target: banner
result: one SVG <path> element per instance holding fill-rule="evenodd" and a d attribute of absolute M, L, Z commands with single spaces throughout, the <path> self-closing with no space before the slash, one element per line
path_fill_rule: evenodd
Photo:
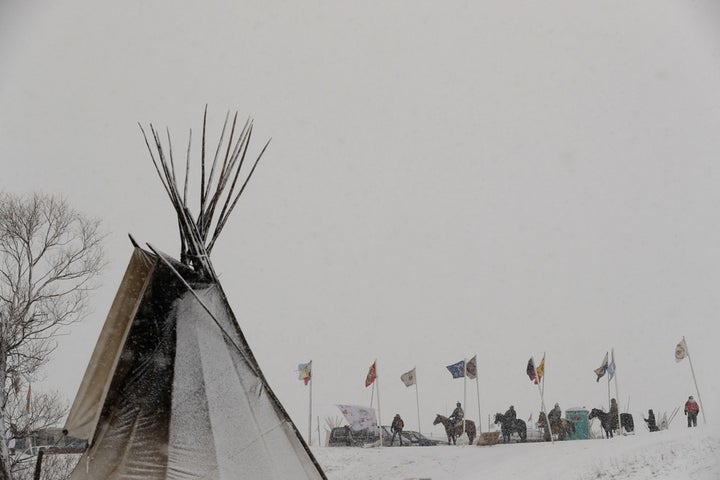
<path fill-rule="evenodd" d="M 683 338 L 680 343 L 677 344 L 675 351 L 675 356 L 676 362 L 681 362 L 687 355 L 687 346 L 684 338 Z"/>
<path fill-rule="evenodd" d="M 545 355 L 544 355 L 539 365 L 536 367 L 536 371 L 537 377 L 535 381 L 536 384 L 543 380 L 542 379 L 544 375 L 545 359 Z"/>
<path fill-rule="evenodd" d="M 365 384 L 366 387 L 370 386 L 376 379 L 377 378 L 376 369 L 376 362 L 373 362 L 368 371 L 368 373 L 366 377 Z"/>
<path fill-rule="evenodd" d="M 299 379 L 304 381 L 304 384 L 307 385 L 311 379 L 311 374 L 312 366 L 311 368 L 312 361 L 305 364 L 298 364 Z"/>
<path fill-rule="evenodd" d="M 536 370 L 534 364 L 534 359 L 531 357 L 528 362 L 526 369 L 526 373 L 531 381 L 532 381 L 537 384 L 538 383 L 537 378 Z"/>
<path fill-rule="evenodd" d="M 616 367 L 615 365 L 614 356 L 614 350 L 611 356 L 611 360 L 607 368 L 607 372 L 609 377 L 609 380 L 612 380 L 614 376 Z"/>
<path fill-rule="evenodd" d="M 602 365 L 598 368 L 594 370 L 594 371 L 597 376 L 596 382 L 599 382 L 600 378 L 602 378 L 605 374 L 608 368 L 608 353 L 606 352 Z"/>
<path fill-rule="evenodd" d="M 453 377 L 453 379 L 462 378 L 464 377 L 465 369 L 465 360 L 453 364 L 446 367 L 450 372 Z"/>
<path fill-rule="evenodd" d="M 415 384 L 416 384 L 416 372 L 414 367 L 413 369 L 401 375 L 400 379 L 404 383 L 406 387 L 409 387 Z"/>
<path fill-rule="evenodd" d="M 374 409 L 362 406 L 350 405 L 337 405 L 352 430 L 356 431 L 377 426 L 376 414 Z"/>
<path fill-rule="evenodd" d="M 474 356 L 467 362 L 466 369 L 466 374 L 468 378 L 472 379 L 476 379 L 477 377 L 477 363 L 476 356 Z"/>

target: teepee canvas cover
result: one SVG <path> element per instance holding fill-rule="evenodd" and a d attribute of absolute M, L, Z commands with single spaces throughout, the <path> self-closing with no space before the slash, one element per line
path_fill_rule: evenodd
<path fill-rule="evenodd" d="M 180 263 L 151 248 L 153 252 L 135 248 L 72 407 L 65 427 L 69 435 L 89 440 L 89 446 L 72 474 L 70 479 L 217 480 L 252 479 L 262 480 L 321 479 L 326 478 L 295 426 L 268 385 L 241 331 L 209 262 L 205 245 L 196 241 L 208 238 L 198 233 L 198 221 L 191 221 L 180 228 L 193 231 L 183 239 L 183 255 L 188 261 Z M 192 262 L 194 252 L 204 254 L 202 261 Z"/>

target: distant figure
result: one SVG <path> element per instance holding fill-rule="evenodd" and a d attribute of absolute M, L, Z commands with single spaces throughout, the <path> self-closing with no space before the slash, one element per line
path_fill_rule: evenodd
<path fill-rule="evenodd" d="M 505 412 L 505 416 L 508 420 L 513 422 L 515 421 L 517 417 L 516 412 L 514 408 L 515 407 L 511 405 L 507 411 Z"/>
<path fill-rule="evenodd" d="M 659 431 L 659 429 L 656 423 L 656 420 L 652 409 L 649 409 L 648 414 L 648 418 L 644 419 L 647 424 L 648 427 L 650 432 L 655 432 Z"/>
<path fill-rule="evenodd" d="M 695 400 L 693 396 L 689 396 L 684 408 L 685 415 L 687 416 L 688 427 L 697 427 L 697 418 L 699 411 L 699 407 Z"/>
<path fill-rule="evenodd" d="M 404 427 L 404 423 L 399 414 L 396 414 L 392 422 L 391 427 L 391 431 L 393 434 L 391 439 L 390 446 L 392 446 L 396 435 L 399 437 L 399 441 L 401 446 L 403 446 L 402 431 Z"/>
<path fill-rule="evenodd" d="M 561 410 L 559 406 L 559 403 L 555 403 L 554 408 L 549 412 L 548 417 L 549 420 L 551 424 L 552 425 L 557 422 L 561 420 Z"/>
<path fill-rule="evenodd" d="M 461 404 L 459 401 L 456 403 L 456 407 L 450 416 L 449 419 L 454 425 L 461 424 L 464 418 L 464 412 L 462 408 L 461 409 Z"/>
<path fill-rule="evenodd" d="M 616 399 L 612 397 L 611 401 L 609 414 L 610 416 L 610 424 L 612 429 L 615 430 L 619 429 L 619 411 Z"/>

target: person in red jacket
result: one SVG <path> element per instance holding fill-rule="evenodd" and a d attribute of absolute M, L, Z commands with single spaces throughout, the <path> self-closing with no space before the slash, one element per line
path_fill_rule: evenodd
<path fill-rule="evenodd" d="M 694 400 L 693 396 L 689 396 L 684 408 L 685 415 L 687 416 L 688 427 L 697 427 L 697 418 L 699 411 L 699 407 L 695 400 Z"/>

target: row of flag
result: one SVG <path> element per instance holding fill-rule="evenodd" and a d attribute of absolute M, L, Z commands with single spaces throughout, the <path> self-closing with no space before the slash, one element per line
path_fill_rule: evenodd
<path fill-rule="evenodd" d="M 466 377 L 472 379 L 477 379 L 477 359 L 475 355 L 468 361 L 462 360 L 446 367 L 454 379 Z M 616 368 L 614 354 L 606 353 L 600 367 L 594 370 L 597 383 L 607 373 L 608 379 L 613 380 Z M 526 369 L 526 373 L 531 381 L 536 384 L 541 383 L 545 373 L 545 354 L 540 362 L 536 367 L 533 356 L 529 359 Z M 312 360 L 310 362 L 298 365 L 299 378 L 307 385 L 312 378 Z M 675 354 L 676 362 L 680 362 L 687 357 L 687 345 L 684 338 L 676 345 Z M 399 378 L 407 388 L 416 384 L 416 368 L 402 374 Z M 373 362 L 368 371 L 365 381 L 365 386 L 368 387 L 373 384 L 377 377 L 376 362 Z M 29 403 L 30 392 L 28 389 L 28 405 Z"/>

